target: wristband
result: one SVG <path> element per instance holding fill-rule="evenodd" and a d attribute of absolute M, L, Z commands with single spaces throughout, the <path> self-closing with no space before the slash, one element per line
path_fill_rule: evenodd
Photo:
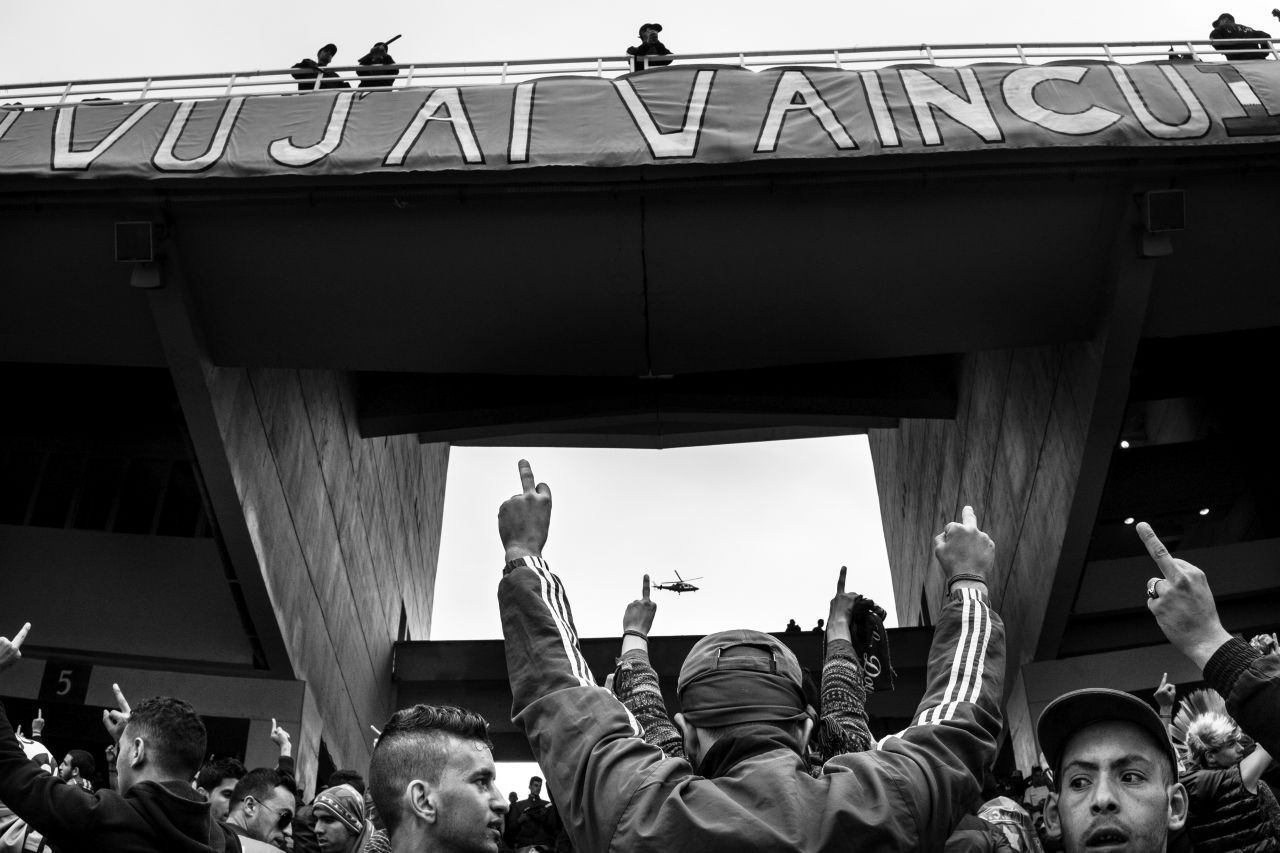
<path fill-rule="evenodd" d="M 536 570 L 540 569 L 549 571 L 549 567 L 546 561 L 540 557 L 528 556 L 524 556 L 509 561 L 505 564 L 503 572 L 504 575 L 519 567 L 528 567 Z"/>
<path fill-rule="evenodd" d="M 980 582 L 986 585 L 987 580 L 985 576 L 976 573 L 962 572 L 951 577 L 947 582 L 947 589 L 948 595 L 952 590 L 954 584 L 961 581 L 969 581 Z"/>
<path fill-rule="evenodd" d="M 622 636 L 633 636 L 647 641 L 647 634 L 635 629 L 625 629 Z"/>

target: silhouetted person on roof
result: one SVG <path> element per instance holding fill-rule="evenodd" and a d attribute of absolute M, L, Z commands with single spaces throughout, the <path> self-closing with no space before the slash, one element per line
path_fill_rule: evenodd
<path fill-rule="evenodd" d="M 385 87 L 390 87 L 398 74 L 395 70 L 384 70 L 379 66 L 395 66 L 395 61 L 388 52 L 387 44 L 383 42 L 378 42 L 373 45 L 369 53 L 359 59 L 357 73 L 361 80 L 358 88 Z"/>
<path fill-rule="evenodd" d="M 660 66 L 666 66 L 671 64 L 671 60 L 653 58 L 672 54 L 658 38 L 658 34 L 662 31 L 662 25 L 655 23 L 645 23 L 639 28 L 640 45 L 628 47 L 626 52 L 631 56 L 632 72 Z"/>
<path fill-rule="evenodd" d="M 1267 59 L 1270 54 L 1270 34 L 1236 23 L 1233 15 L 1223 12 L 1213 23 L 1210 39 L 1216 49 L 1225 53 L 1230 61 L 1234 61 Z M 1259 39 L 1254 42 L 1230 43 L 1235 39 Z"/>
<path fill-rule="evenodd" d="M 298 85 L 299 91 L 312 91 L 316 89 L 341 89 L 350 88 L 350 84 L 340 78 L 337 73 L 326 68 L 338 51 L 336 45 L 329 43 L 318 50 L 316 60 L 305 58 L 293 66 L 292 76 L 300 81 Z"/>

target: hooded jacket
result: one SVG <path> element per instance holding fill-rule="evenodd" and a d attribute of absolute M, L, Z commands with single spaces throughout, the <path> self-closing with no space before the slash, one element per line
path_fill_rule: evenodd
<path fill-rule="evenodd" d="M 16 738 L 5 709 L 0 702 L 0 800 L 63 853 L 211 853 L 210 838 L 211 825 L 208 806 L 190 786 L 177 781 L 160 783 L 147 781 L 132 786 L 123 796 L 110 789 L 91 793 L 42 771 L 28 760 Z"/>
<path fill-rule="evenodd" d="M 750 851 L 940 851 L 955 825 L 979 804 L 981 771 L 993 760 L 999 731 L 1004 663 L 1003 629 L 982 595 L 971 589 L 956 590 L 939 618 L 929 659 L 926 694 L 909 728 L 882 741 L 875 750 L 832 757 L 817 779 L 810 775 L 806 760 L 781 731 L 757 727 L 717 742 L 695 769 L 684 759 L 670 757 L 641 738 L 639 723 L 609 691 L 597 686 L 582 656 L 564 588 L 541 559 L 527 558 L 501 580 L 499 594 L 515 722 L 526 734 L 557 802 L 575 851 L 630 853 L 746 853 Z"/>
<path fill-rule="evenodd" d="M 1204 673 L 1206 682 L 1225 698 L 1228 711 L 1241 727 L 1273 756 L 1280 756 L 1280 654 L 1262 655 L 1248 643 L 1238 638 L 1233 638 L 1221 646 L 1205 665 Z"/>

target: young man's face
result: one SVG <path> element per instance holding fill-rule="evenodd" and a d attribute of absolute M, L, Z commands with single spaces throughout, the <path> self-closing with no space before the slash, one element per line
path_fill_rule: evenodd
<path fill-rule="evenodd" d="M 1175 779 L 1164 751 L 1137 725 L 1120 721 L 1108 721 L 1086 727 L 1072 736 L 1063 753 L 1057 795 L 1051 798 L 1044 812 L 1049 829 L 1061 832 L 1066 853 L 1164 853 L 1169 830 L 1180 828 L 1186 819 L 1187 797 L 1185 789 Z"/>
<path fill-rule="evenodd" d="M 290 832 L 290 826 L 296 801 L 294 795 L 286 788 L 282 786 L 273 789 L 269 797 L 261 801 L 255 801 L 256 807 L 250 812 L 247 808 L 245 815 L 245 828 L 252 837 L 261 841 L 279 846 L 286 834 Z"/>
<path fill-rule="evenodd" d="M 238 780 L 233 777 L 221 779 L 212 790 L 207 792 L 207 799 L 209 803 L 211 816 L 217 821 L 224 821 L 229 813 L 231 797 Z"/>
<path fill-rule="evenodd" d="M 1210 768 L 1221 769 L 1228 769 L 1239 763 L 1243 757 L 1243 750 L 1238 739 L 1233 739 L 1220 747 L 1205 754 L 1205 765 Z"/>
<path fill-rule="evenodd" d="M 314 830 L 321 853 L 348 853 L 355 838 L 348 827 L 331 814 L 323 809 L 317 809 L 315 813 L 315 823 Z"/>
<path fill-rule="evenodd" d="M 334 57 L 334 53 L 327 50 L 320 50 L 317 55 L 317 64 L 321 66 L 326 66 L 331 62 Z"/>
<path fill-rule="evenodd" d="M 649 43 L 654 43 L 658 41 L 659 35 L 657 30 L 651 28 L 647 28 L 642 31 L 641 36 L 642 41 Z"/>
<path fill-rule="evenodd" d="M 438 814 L 435 830 L 437 841 L 441 847 L 465 853 L 496 853 L 500 847 L 505 815 L 508 810 L 508 802 L 496 785 L 496 769 L 490 749 L 480 742 L 450 737 L 448 761 L 433 792 Z"/>
<path fill-rule="evenodd" d="M 71 762 L 71 755 L 68 753 L 64 758 L 57 770 L 57 775 L 65 781 L 69 781 L 75 776 L 75 769 Z"/>

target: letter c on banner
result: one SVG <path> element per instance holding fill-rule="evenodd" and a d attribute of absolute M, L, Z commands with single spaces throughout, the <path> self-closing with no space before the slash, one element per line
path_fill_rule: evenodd
<path fill-rule="evenodd" d="M 1004 98 L 1011 111 L 1023 119 L 1051 131 L 1062 134 L 1080 136 L 1098 133 L 1123 118 L 1120 114 L 1095 105 L 1079 113 L 1063 113 L 1047 109 L 1035 99 L 1035 90 L 1042 83 L 1058 80 L 1078 84 L 1089 69 L 1083 66 L 1059 66 L 1055 67 L 1027 67 L 1014 70 L 1005 77 L 1002 84 Z"/>

